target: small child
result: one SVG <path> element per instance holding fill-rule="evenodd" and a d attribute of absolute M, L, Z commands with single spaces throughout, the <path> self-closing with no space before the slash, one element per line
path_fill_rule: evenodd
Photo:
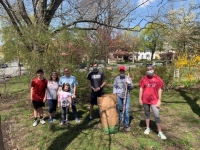
<path fill-rule="evenodd" d="M 68 83 L 64 83 L 62 87 L 62 89 L 58 94 L 58 107 L 62 106 L 61 107 L 61 116 L 62 118 L 61 125 L 69 123 L 68 122 L 69 108 L 72 108 L 72 94 L 70 92 L 70 85 Z"/>

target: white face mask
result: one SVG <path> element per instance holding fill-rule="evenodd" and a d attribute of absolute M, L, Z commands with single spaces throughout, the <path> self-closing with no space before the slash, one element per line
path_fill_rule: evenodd
<path fill-rule="evenodd" d="M 153 76 L 154 74 L 154 70 L 148 70 L 147 73 L 148 76 Z"/>

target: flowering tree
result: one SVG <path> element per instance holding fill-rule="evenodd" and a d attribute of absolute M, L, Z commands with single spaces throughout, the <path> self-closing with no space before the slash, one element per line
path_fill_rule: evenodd
<path fill-rule="evenodd" d="M 197 25 L 196 22 L 197 17 L 193 11 L 194 4 L 190 2 L 190 6 L 191 7 L 187 8 L 183 5 L 178 9 L 173 9 L 171 6 L 171 8 L 168 12 L 167 16 L 164 21 L 165 23 L 168 27 L 168 33 L 165 37 L 165 41 L 169 43 L 176 49 L 180 51 L 186 51 L 186 49 L 188 53 L 194 53 L 194 49 L 195 51 L 200 43 L 199 44 L 200 35 L 195 33 L 199 30 Z"/>

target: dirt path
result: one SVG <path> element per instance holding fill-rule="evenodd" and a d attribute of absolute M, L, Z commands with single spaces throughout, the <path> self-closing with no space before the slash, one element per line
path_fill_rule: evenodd
<path fill-rule="evenodd" d="M 10 134 L 10 127 L 9 122 L 1 122 L 1 126 L 3 137 L 4 146 L 5 150 L 18 150 L 12 145 L 12 141 L 10 137 L 10 136 L 9 132 Z M 1 150 L 1 146 L 0 148 Z"/>

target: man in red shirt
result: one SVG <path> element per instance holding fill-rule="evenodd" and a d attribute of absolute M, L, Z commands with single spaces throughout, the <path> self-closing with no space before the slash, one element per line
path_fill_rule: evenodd
<path fill-rule="evenodd" d="M 35 73 L 37 74 L 37 78 L 34 78 L 31 82 L 31 89 L 30 94 L 31 92 L 30 96 L 32 103 L 34 107 L 34 119 L 33 126 L 37 126 L 38 122 L 37 121 L 37 114 L 39 114 L 40 118 L 40 122 L 41 124 L 45 124 L 45 122 L 43 118 L 43 110 L 44 104 L 46 100 L 46 96 L 45 92 L 47 87 L 47 81 L 48 80 L 44 79 L 43 74 L 44 73 L 42 69 L 40 69 Z"/>
<path fill-rule="evenodd" d="M 162 80 L 159 76 L 155 75 L 154 72 L 153 66 L 149 65 L 148 67 L 147 65 L 147 76 L 144 76 L 141 80 L 139 84 L 140 88 L 139 95 L 139 104 L 142 105 L 143 105 L 145 113 L 146 125 L 146 129 L 144 132 L 144 134 L 149 134 L 150 132 L 149 124 L 150 122 L 150 108 L 152 109 L 155 119 L 156 124 L 158 129 L 158 136 L 163 140 L 167 139 L 165 135 L 162 133 L 161 128 L 159 113 L 159 108 L 161 104 L 162 88 L 164 85 L 163 81 Z"/>

